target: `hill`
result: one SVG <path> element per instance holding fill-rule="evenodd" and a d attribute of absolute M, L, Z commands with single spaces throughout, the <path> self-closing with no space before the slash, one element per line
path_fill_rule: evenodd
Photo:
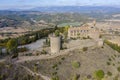
<path fill-rule="evenodd" d="M 100 79 L 95 79 L 96 70 L 97 71 L 102 70 L 104 73 L 104 79 L 107 80 L 118 80 L 120 79 L 119 72 L 120 70 L 118 68 L 120 67 L 119 64 L 120 64 L 119 60 L 120 54 L 109 47 L 110 46 L 104 45 L 104 47 L 100 48 L 88 48 L 88 50 L 86 51 L 82 51 L 79 49 L 68 52 L 68 54 L 66 55 L 57 57 L 53 59 L 47 59 L 32 61 L 27 61 L 27 63 L 23 63 L 21 64 L 27 67 L 33 71 L 34 71 L 35 67 L 37 68 L 36 72 L 52 78 L 53 77 L 59 78 L 56 80 L 88 80 L 102 80 Z M 77 77 L 78 75 L 78 79 L 74 79 L 76 75 Z"/>
<path fill-rule="evenodd" d="M 120 8 L 108 6 L 54 6 L 50 7 L 37 7 L 29 10 L 31 11 L 35 11 L 48 12 L 75 12 L 86 13 L 95 12 L 98 13 L 96 12 L 105 13 L 109 13 L 113 12 L 111 13 L 115 12 L 119 12 L 120 10 Z"/>

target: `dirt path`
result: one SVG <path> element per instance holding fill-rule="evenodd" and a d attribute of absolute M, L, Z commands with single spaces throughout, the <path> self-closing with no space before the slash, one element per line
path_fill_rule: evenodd
<path fill-rule="evenodd" d="M 24 66 L 20 65 L 19 66 L 23 68 L 27 71 L 33 76 L 36 76 L 34 75 L 39 76 L 45 80 L 50 80 L 50 78 L 41 74 L 42 73 L 38 73 L 34 72 L 28 68 Z"/>

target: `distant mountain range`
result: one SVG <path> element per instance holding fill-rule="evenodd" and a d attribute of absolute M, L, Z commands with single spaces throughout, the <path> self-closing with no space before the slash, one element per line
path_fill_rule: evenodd
<path fill-rule="evenodd" d="M 15 27 L 23 24 L 23 26 L 28 24 L 32 25 L 36 24 L 30 19 L 33 19 L 37 21 L 43 20 L 48 23 L 53 23 L 57 24 L 71 22 L 84 22 L 88 20 L 88 21 L 92 19 L 96 19 L 97 21 L 101 21 L 107 19 L 112 19 L 114 18 L 113 15 L 118 14 L 120 14 L 120 8 L 116 7 L 102 6 L 54 6 L 50 7 L 39 7 L 25 10 L 17 9 L 0 10 L 0 27 L 4 27 L 11 26 Z M 26 21 L 25 23 L 22 21 Z M 117 19 L 119 18 L 120 19 L 118 16 Z"/>
<path fill-rule="evenodd" d="M 19 9 L 9 9 L 6 11 L 33 11 L 46 12 L 74 12 L 87 13 L 95 12 L 96 13 L 120 13 L 120 8 L 118 7 L 103 6 L 50 6 L 48 7 L 38 7 L 30 9 L 25 10 Z"/>
<path fill-rule="evenodd" d="M 48 12 L 80 12 L 84 13 L 95 12 L 107 13 L 112 12 L 120 12 L 120 8 L 115 7 L 103 6 L 55 6 L 51 7 L 39 7 L 31 9 L 29 10 L 31 11 L 35 11 Z"/>

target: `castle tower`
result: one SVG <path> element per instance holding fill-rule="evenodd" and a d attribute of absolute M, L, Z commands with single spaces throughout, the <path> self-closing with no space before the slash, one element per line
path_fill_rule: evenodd
<path fill-rule="evenodd" d="M 61 37 L 59 36 L 52 36 L 54 35 L 50 36 L 50 43 L 51 53 L 56 53 L 60 52 L 61 44 Z"/>

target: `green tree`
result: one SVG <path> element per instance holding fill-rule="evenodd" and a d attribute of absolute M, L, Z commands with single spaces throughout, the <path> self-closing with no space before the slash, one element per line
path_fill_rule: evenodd
<path fill-rule="evenodd" d="M 70 27 L 71 26 L 65 26 L 64 29 L 65 40 L 66 38 L 67 40 L 68 30 Z"/>
<path fill-rule="evenodd" d="M 68 32 L 68 29 L 71 27 L 69 26 L 65 26 L 64 29 L 65 32 Z"/>
<path fill-rule="evenodd" d="M 54 29 L 57 30 L 58 28 L 58 26 L 56 24 Z"/>
<path fill-rule="evenodd" d="M 17 50 L 18 44 L 16 39 L 10 39 L 7 43 L 7 45 L 6 46 L 9 53 L 17 53 Z"/>
<path fill-rule="evenodd" d="M 103 70 L 97 70 L 99 71 L 95 71 L 95 78 L 98 80 L 102 80 L 103 79 L 105 74 Z"/>
<path fill-rule="evenodd" d="M 55 32 L 55 36 L 59 36 L 60 34 L 59 30 L 56 30 Z"/>

